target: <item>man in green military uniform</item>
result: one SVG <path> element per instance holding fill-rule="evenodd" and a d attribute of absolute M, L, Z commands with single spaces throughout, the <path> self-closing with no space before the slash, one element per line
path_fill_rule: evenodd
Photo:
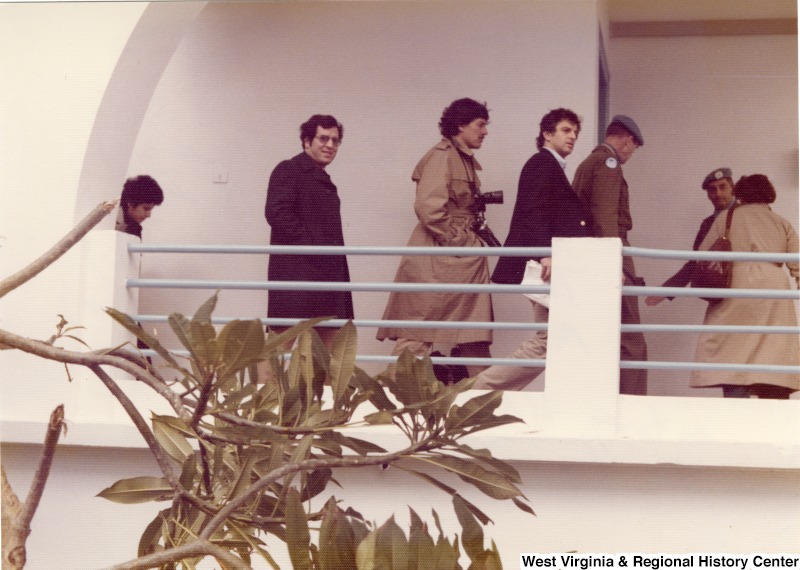
<path fill-rule="evenodd" d="M 630 117 L 623 115 L 615 115 L 606 130 L 605 139 L 578 167 L 572 185 L 592 217 L 592 236 L 597 237 L 620 237 L 624 246 L 630 246 L 626 234 L 633 228 L 630 212 L 628 186 L 623 174 L 621 166 L 629 160 L 637 148 L 643 145 L 643 138 L 640 129 Z M 643 333 L 621 333 L 621 360 L 647 360 L 647 348 Z M 647 391 L 647 371 L 642 369 L 623 369 L 620 373 L 620 393 L 625 394 L 645 395 Z M 622 324 L 640 324 L 638 297 L 624 296 L 622 300 Z M 626 256 L 623 261 L 624 285 L 644 284 L 636 275 L 633 260 Z"/>

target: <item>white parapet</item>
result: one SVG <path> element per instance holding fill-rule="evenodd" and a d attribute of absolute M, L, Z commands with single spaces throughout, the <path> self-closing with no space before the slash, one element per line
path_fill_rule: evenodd
<path fill-rule="evenodd" d="M 594 239 L 590 238 L 569 239 L 557 238 L 553 240 L 553 265 L 549 322 L 547 365 L 547 379 L 545 388 L 547 432 L 554 434 L 595 433 L 599 436 L 614 433 L 619 380 L 621 287 L 621 241 L 617 238 Z"/>

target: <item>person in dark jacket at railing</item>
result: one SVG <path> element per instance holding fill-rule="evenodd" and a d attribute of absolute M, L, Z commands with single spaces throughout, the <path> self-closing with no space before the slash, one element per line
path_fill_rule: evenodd
<path fill-rule="evenodd" d="M 142 223 L 150 217 L 154 208 L 162 204 L 164 200 L 164 194 L 162 189 L 155 179 L 147 175 L 141 175 L 134 177 L 128 178 L 124 184 L 120 200 L 120 206 L 115 226 L 115 230 L 142 238 Z M 137 349 L 149 349 L 150 347 L 140 339 L 137 339 Z M 149 356 L 147 361 L 152 362 Z"/>
<path fill-rule="evenodd" d="M 142 175 L 126 179 L 121 196 L 118 216 L 115 227 L 115 230 L 142 238 L 142 223 L 150 217 L 154 208 L 163 203 L 164 197 L 163 191 L 157 182 L 151 176 Z"/>
<path fill-rule="evenodd" d="M 733 195 L 733 176 L 730 168 L 724 167 L 713 171 L 706 176 L 701 186 L 707 193 L 708 198 L 714 208 L 714 213 L 703 220 L 695 239 L 692 249 L 696 251 L 707 234 L 713 223 L 720 213 L 727 211 L 735 202 Z M 661 285 L 663 287 L 686 287 L 691 281 L 695 265 L 695 261 L 687 261 L 680 270 Z M 658 296 L 648 296 L 644 302 L 649 306 L 654 306 L 667 299 L 672 301 L 673 297 Z"/>
<path fill-rule="evenodd" d="M 798 253 L 798 235 L 790 222 L 771 211 L 769 204 L 776 200 L 775 189 L 767 177 L 759 173 L 739 179 L 734 188 L 734 195 L 740 203 L 733 212 L 729 235 L 732 251 L 747 252 Z M 721 363 L 800 366 L 800 343 L 796 334 L 738 333 L 704 332 L 699 336 L 695 360 L 704 363 Z M 771 399 L 788 399 L 791 394 L 800 389 L 800 373 L 696 370 L 691 373 L 691 387 L 722 387 L 724 398 L 748 398 L 752 396 Z M 745 298 L 724 298 L 720 302 L 708 304 L 704 320 L 705 325 L 782 326 L 797 327 L 796 304 L 792 299 Z M 764 261 L 734 261 L 732 268 L 731 288 L 788 290 L 792 286 L 782 264 Z M 700 250 L 707 251 L 716 240 L 724 235 L 727 216 L 718 216 L 700 246 Z M 800 286 L 800 263 L 789 261 L 786 265 L 796 286 Z"/>
<path fill-rule="evenodd" d="M 590 228 L 589 215 L 565 174 L 566 157 L 571 154 L 580 132 L 581 121 L 577 115 L 569 109 L 559 108 L 549 112 L 540 120 L 540 129 L 536 144 L 539 151 L 528 160 L 521 171 L 511 225 L 504 247 L 551 247 L 553 237 L 588 237 Z M 474 388 L 489 389 L 520 390 L 537 377 L 544 368 L 517 366 L 493 366 L 479 374 Z M 521 284 L 529 260 L 536 259 L 541 265 L 541 280 L 550 282 L 552 263 L 551 257 L 500 257 L 492 276 L 494 283 Z M 536 331 L 531 338 L 523 342 L 513 354 L 514 358 L 545 359 L 547 350 L 547 331 Z M 531 299 L 534 323 L 548 322 L 549 309 Z"/>
<path fill-rule="evenodd" d="M 300 138 L 303 152 L 278 164 L 271 175 L 267 192 L 265 215 L 271 229 L 270 245 L 319 246 L 344 246 L 339 195 L 325 168 L 335 159 L 343 137 L 343 126 L 331 115 L 314 115 L 300 127 Z M 307 318 L 330 316 L 341 319 L 350 319 L 354 317 L 351 291 L 295 291 L 273 290 L 268 293 L 268 318 Z M 289 281 L 350 282 L 350 277 L 346 255 L 281 255 L 271 254 L 269 260 L 268 281 Z M 318 327 L 317 331 L 325 344 L 330 348 L 336 328 Z M 288 327 L 268 327 L 278 332 Z"/>

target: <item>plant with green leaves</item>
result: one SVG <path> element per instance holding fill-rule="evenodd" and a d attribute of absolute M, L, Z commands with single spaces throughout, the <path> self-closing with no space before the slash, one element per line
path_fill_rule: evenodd
<path fill-rule="evenodd" d="M 114 566 L 119 569 L 160 568 L 191 569 L 210 555 L 225 569 L 249 568 L 255 556 L 278 568 L 267 541 L 271 536 L 285 543 L 293 568 L 311 570 L 461 568 L 462 549 L 474 570 L 502 568 L 494 542 L 486 549 L 483 528 L 491 519 L 445 480 L 458 478 L 495 500 L 511 500 L 521 510 L 534 514 L 519 487 L 519 473 L 508 464 L 493 457 L 489 450 L 472 448 L 463 440 L 478 431 L 519 421 L 517 417 L 495 414 L 503 394 L 493 391 L 470 397 L 471 379 L 449 387 L 437 381 L 429 358 L 417 359 L 406 351 L 393 369 L 374 378 L 356 366 L 356 328 L 349 322 L 338 331 L 329 352 L 314 329 L 321 320 L 308 320 L 280 334 L 265 335 L 260 320 L 231 321 L 218 330 L 210 319 L 218 298 L 215 294 L 190 318 L 173 313 L 168 320 L 187 357 L 169 350 L 128 316 L 111 308 L 107 313 L 159 356 L 157 368 L 142 354 L 124 347 L 86 352 L 63 350 L 49 341 L 34 341 L 0 330 L 0 346 L 91 369 L 119 401 L 146 442 L 162 473 L 160 477 L 134 477 L 118 481 L 98 494 L 119 503 L 168 502 L 141 534 L 137 559 Z M 336 469 L 391 465 L 450 495 L 462 531 L 461 538 L 447 539 L 435 511 L 436 538 L 415 511 L 411 509 L 408 535 L 391 518 L 379 527 L 326 492 Z M 111 366 L 125 371 L 157 392 L 172 407 L 171 415 L 153 415 L 148 424 L 120 386 L 100 366 Z M 371 426 L 392 426 L 407 439 L 403 446 L 392 451 L 352 435 L 355 427 L 368 434 Z M 295 342 L 289 358 L 285 358 L 283 346 Z M 258 373 L 265 363 L 271 374 Z"/>

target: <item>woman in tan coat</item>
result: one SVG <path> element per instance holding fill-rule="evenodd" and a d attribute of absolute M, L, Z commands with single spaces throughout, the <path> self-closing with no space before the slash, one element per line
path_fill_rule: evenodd
<path fill-rule="evenodd" d="M 774 202 L 776 195 L 774 188 L 765 175 L 743 176 L 734 187 L 734 195 L 740 202 L 733 214 L 729 237 L 733 251 L 789 253 L 798 251 L 798 235 L 789 222 L 771 211 L 768 204 Z M 700 334 L 695 361 L 714 363 L 766 364 L 796 366 L 800 365 L 800 340 L 795 334 L 735 334 L 711 332 Z M 800 374 L 735 371 L 713 371 L 697 370 L 692 373 L 691 387 L 722 387 L 724 396 L 744 398 L 754 395 L 760 398 L 787 399 L 791 393 L 800 389 Z M 710 303 L 705 316 L 704 325 L 798 326 L 794 300 L 788 299 L 761 299 L 730 298 Z M 766 262 L 734 262 L 731 288 L 764 289 L 792 289 L 791 282 L 781 264 Z M 718 216 L 699 249 L 707 251 L 715 240 L 724 235 L 726 216 Z M 786 264 L 795 283 L 800 285 L 800 264 L 794 262 Z"/>
<path fill-rule="evenodd" d="M 459 99 L 445 109 L 439 125 L 443 140 L 430 149 L 418 163 L 412 175 L 417 187 L 414 208 L 419 221 L 412 234 L 407 246 L 481 247 L 483 243 L 473 230 L 476 196 L 480 194 L 480 182 L 477 173 L 481 168 L 474 156 L 474 150 L 480 148 L 487 131 L 489 116 L 486 106 L 471 99 Z M 392 292 L 383 316 L 383 320 L 448 321 L 493 321 L 491 298 L 488 293 Z M 412 283 L 489 284 L 487 257 L 461 256 L 402 256 L 394 282 Z M 389 339 L 398 341 L 391 354 L 398 355 L 406 348 L 419 357 L 429 353 L 434 343 L 456 344 L 462 357 L 490 357 L 491 330 L 455 329 L 437 329 L 381 327 L 376 335 L 379 340 Z M 486 367 L 468 367 L 471 376 Z"/>

